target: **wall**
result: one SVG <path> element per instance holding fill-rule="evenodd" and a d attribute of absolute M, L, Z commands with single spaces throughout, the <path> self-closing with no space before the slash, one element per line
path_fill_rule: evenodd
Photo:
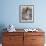
<path fill-rule="evenodd" d="M 43 1 L 39 0 L 36 0 L 36 2 L 34 4 L 32 0 L 19 0 L 21 1 L 17 0 L 0 0 L 0 6 L 1 4 L 0 8 L 1 6 L 0 10 L 1 14 L 0 15 L 0 26 L 2 24 L 6 26 L 10 24 L 12 24 L 17 28 L 27 28 L 31 27 L 29 28 L 34 27 L 39 27 L 39 25 L 42 27 L 46 28 L 46 21 L 45 23 L 46 18 L 46 14 L 45 11 L 46 13 L 46 8 L 45 3 L 46 5 L 46 0 L 45 1 L 41 0 Z M 34 6 L 34 23 L 20 23 L 19 20 L 19 5 L 24 5 L 25 4 L 29 4 L 27 5 L 33 4 Z"/>
<path fill-rule="evenodd" d="M 42 28 L 46 33 L 46 7 L 45 3 L 46 5 L 46 0 L 36 0 L 36 2 L 32 2 L 35 0 L 0 0 L 0 32 L 3 26 L 3 29 L 5 27 L 9 25 L 9 24 L 13 24 L 16 28 L 30 28 L 28 27 L 33 28 L 39 27 Z M 34 6 L 34 23 L 20 23 L 19 20 L 19 5 L 24 5 L 25 4 L 29 4 L 27 5 L 33 4 Z"/>

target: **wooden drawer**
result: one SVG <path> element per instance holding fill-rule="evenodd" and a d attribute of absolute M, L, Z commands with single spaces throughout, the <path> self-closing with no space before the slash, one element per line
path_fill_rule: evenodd
<path fill-rule="evenodd" d="M 32 43 L 35 44 L 43 44 L 44 42 L 44 36 L 32 36 Z"/>
<path fill-rule="evenodd" d="M 44 46 L 44 44 L 33 44 L 30 46 Z"/>
<path fill-rule="evenodd" d="M 3 35 L 6 36 L 23 36 L 23 32 L 4 32 Z"/>
<path fill-rule="evenodd" d="M 43 35 L 43 37 L 45 33 L 43 32 L 26 32 L 25 31 L 24 36 L 32 36 L 30 35 L 34 36 L 32 35 L 36 36 L 40 36 Z"/>
<path fill-rule="evenodd" d="M 6 44 L 3 43 L 2 46 L 23 46 L 23 43 L 22 43 L 17 44 L 19 43 L 15 44 L 17 43 L 8 44 L 10 43 Z"/>
<path fill-rule="evenodd" d="M 3 43 L 7 43 L 5 44 L 17 42 L 19 41 L 19 42 L 23 41 L 23 36 L 4 36 L 3 39 Z"/>
<path fill-rule="evenodd" d="M 32 42 L 32 37 L 26 36 L 28 37 L 24 37 L 24 42 L 29 43 L 27 42 Z"/>
<path fill-rule="evenodd" d="M 24 39 L 24 45 L 27 46 L 27 45 L 31 46 L 34 45 L 32 46 L 37 45 L 42 45 L 44 42 L 44 36 L 25 36 Z"/>

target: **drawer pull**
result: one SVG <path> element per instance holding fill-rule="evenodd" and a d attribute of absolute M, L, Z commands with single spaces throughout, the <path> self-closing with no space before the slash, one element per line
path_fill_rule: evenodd
<path fill-rule="evenodd" d="M 11 38 L 8 39 L 13 40 Z"/>
<path fill-rule="evenodd" d="M 9 40 L 13 40 L 13 38 L 9 38 Z"/>
<path fill-rule="evenodd" d="M 37 39 L 33 39 L 31 40 L 35 40 Z"/>

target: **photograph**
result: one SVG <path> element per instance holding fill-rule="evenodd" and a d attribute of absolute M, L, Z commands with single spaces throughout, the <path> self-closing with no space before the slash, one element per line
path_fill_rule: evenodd
<path fill-rule="evenodd" d="M 33 21 L 34 17 L 34 5 L 20 5 L 19 10 L 19 17 L 20 15 L 19 19 L 20 17 L 20 22 L 33 22 L 34 20 Z"/>

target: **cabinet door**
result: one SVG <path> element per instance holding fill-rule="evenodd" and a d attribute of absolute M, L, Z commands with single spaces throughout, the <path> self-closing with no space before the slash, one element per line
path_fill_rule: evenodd
<path fill-rule="evenodd" d="M 31 35 L 27 35 L 27 33 L 25 33 L 24 36 L 24 46 L 32 46 L 32 36 Z"/>

